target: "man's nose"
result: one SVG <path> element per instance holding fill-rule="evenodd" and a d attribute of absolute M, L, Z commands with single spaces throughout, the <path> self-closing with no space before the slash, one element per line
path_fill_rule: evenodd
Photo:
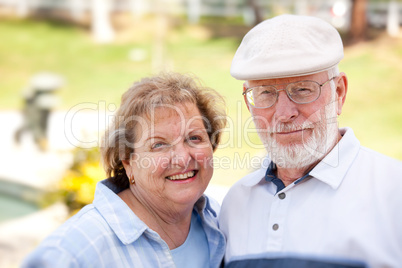
<path fill-rule="evenodd" d="M 278 122 L 288 122 L 293 120 L 298 117 L 299 112 L 297 108 L 297 104 L 290 99 L 285 90 L 282 90 L 278 92 L 278 96 L 277 101 L 274 107 L 275 111 L 275 120 Z"/>

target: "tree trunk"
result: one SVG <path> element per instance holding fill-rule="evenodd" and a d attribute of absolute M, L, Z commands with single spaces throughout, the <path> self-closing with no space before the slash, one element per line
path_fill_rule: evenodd
<path fill-rule="evenodd" d="M 263 21 L 263 17 L 262 12 L 258 5 L 256 0 L 247 0 L 246 3 L 249 8 L 253 11 L 254 19 L 254 24 L 256 25 Z"/>
<path fill-rule="evenodd" d="M 367 20 L 366 16 L 367 4 L 367 0 L 352 0 L 352 13 L 351 24 L 350 35 L 351 39 L 353 42 L 357 42 L 365 40 L 366 36 L 367 28 Z"/>
<path fill-rule="evenodd" d="M 92 20 L 91 24 L 92 32 L 94 38 L 96 42 L 101 43 L 105 43 L 112 42 L 114 38 L 114 30 L 111 24 L 110 18 L 111 0 L 92 0 Z"/>
<path fill-rule="evenodd" d="M 390 35 L 392 37 L 398 37 L 399 35 L 399 7 L 398 3 L 394 0 L 393 0 L 389 2 L 388 8 L 387 21 L 387 25 L 386 27 L 388 35 Z"/>

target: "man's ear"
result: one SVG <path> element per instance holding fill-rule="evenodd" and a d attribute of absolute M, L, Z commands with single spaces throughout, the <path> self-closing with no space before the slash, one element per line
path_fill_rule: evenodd
<path fill-rule="evenodd" d="M 249 111 L 250 111 L 250 110 L 247 100 L 246 95 L 243 95 L 245 103 Z M 247 82 L 244 82 L 243 85 L 243 94 L 247 89 Z"/>
<path fill-rule="evenodd" d="M 335 80 L 336 91 L 337 105 L 337 114 L 340 115 L 342 111 L 342 108 L 345 102 L 347 93 L 348 86 L 348 82 L 347 77 L 345 73 L 341 72 L 337 78 Z"/>

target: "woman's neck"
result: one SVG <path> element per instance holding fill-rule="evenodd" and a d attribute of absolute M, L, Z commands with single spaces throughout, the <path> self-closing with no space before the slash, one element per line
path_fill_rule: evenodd
<path fill-rule="evenodd" d="M 162 239 L 167 243 L 170 249 L 173 249 L 178 247 L 184 243 L 188 235 L 190 227 L 192 210 L 193 206 L 190 206 L 180 211 L 174 208 L 165 207 L 167 203 L 157 204 L 153 204 L 139 198 L 129 189 L 127 189 L 118 194 L 118 195 L 143 222 L 150 228 L 159 234 Z"/>

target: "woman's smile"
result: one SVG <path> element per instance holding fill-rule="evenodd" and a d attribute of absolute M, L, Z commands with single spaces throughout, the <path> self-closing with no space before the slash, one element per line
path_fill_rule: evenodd
<path fill-rule="evenodd" d="M 180 182 L 189 182 L 194 180 L 197 174 L 198 170 L 192 170 L 187 172 L 181 173 L 177 173 L 166 177 L 166 179 L 171 180 L 169 181 Z"/>

